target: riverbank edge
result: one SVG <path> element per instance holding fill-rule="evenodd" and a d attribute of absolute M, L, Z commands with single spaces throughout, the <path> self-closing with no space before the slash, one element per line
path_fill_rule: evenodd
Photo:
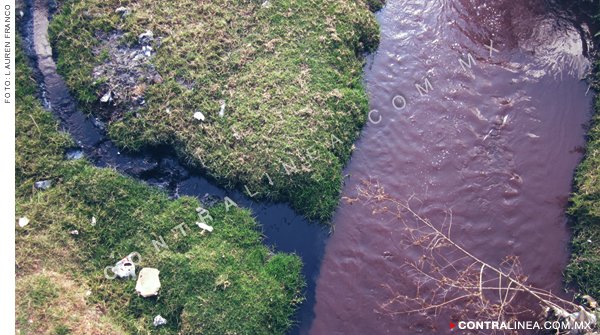
<path fill-rule="evenodd" d="M 265 2 L 251 10 L 260 11 L 252 27 L 271 24 L 276 28 L 261 28 L 266 31 L 265 37 L 242 37 L 272 50 L 274 57 L 257 52 L 256 63 L 266 65 L 272 70 L 250 68 L 236 73 L 225 72 L 222 76 L 235 81 L 234 97 L 212 92 L 183 77 L 193 77 L 192 71 L 174 66 L 179 60 L 176 47 L 168 54 L 161 54 L 175 38 L 166 37 L 160 46 L 153 49 L 156 54 L 151 62 L 161 74 L 160 81 L 145 84 L 144 106 L 130 112 L 109 112 L 123 115 L 115 119 L 106 119 L 108 135 L 118 145 L 127 150 L 136 151 L 149 146 L 167 146 L 172 148 L 181 160 L 221 186 L 239 190 L 256 199 L 277 202 L 287 202 L 299 213 L 311 220 L 329 223 L 338 204 L 343 181 L 342 170 L 350 158 L 353 146 L 366 122 L 368 99 L 362 80 L 365 53 L 375 51 L 379 41 L 379 30 L 373 12 L 384 6 L 382 0 L 328 1 L 306 4 L 301 1 Z M 94 67 L 110 60 L 110 52 L 93 53 L 101 43 L 96 35 L 99 30 L 107 34 L 117 31 L 124 34 L 124 42 L 136 46 L 136 35 L 151 28 L 157 36 L 162 24 L 142 10 L 144 4 L 137 1 L 108 3 L 94 0 L 81 3 L 66 0 L 58 2 L 59 9 L 50 24 L 50 36 L 57 58 L 58 71 L 64 78 L 83 110 L 102 119 L 107 113 L 100 102 L 107 81 L 93 79 L 92 74 Z M 232 46 L 227 56 L 208 53 L 202 57 L 197 56 L 189 61 L 204 64 L 205 59 L 234 57 L 243 52 Z M 235 26 L 238 15 L 228 16 L 229 7 L 205 9 L 221 12 L 229 26 Z M 273 121 L 266 110 L 283 110 L 280 123 Z M 203 122 L 195 121 L 191 116 L 194 110 L 202 112 Z M 130 11 L 125 18 L 115 11 L 119 5 Z M 213 16 L 204 18 L 205 30 L 211 30 Z M 207 72 L 207 78 L 200 78 L 209 84 L 220 80 Z M 208 109 L 216 113 L 221 109 L 226 117 L 216 118 Z M 284 94 L 280 96 L 274 86 L 283 85 Z M 208 63 L 227 69 L 228 63 Z M 272 44 L 290 34 L 291 38 Z M 237 120 L 227 120 L 231 112 Z M 301 55 L 303 46 L 309 55 Z M 304 13 L 302 5 L 311 8 Z M 274 127 L 263 126 L 272 121 Z M 300 31 L 310 32 L 301 37 Z M 204 94 L 206 99 L 196 98 Z M 189 125 L 199 124 L 197 129 Z"/>
<path fill-rule="evenodd" d="M 595 49 L 591 53 L 593 64 L 592 74 L 588 80 L 591 88 L 595 93 L 594 102 L 594 112 L 586 138 L 587 142 L 586 152 L 584 158 L 577 168 L 574 177 L 573 188 L 567 213 L 572 234 L 571 245 L 571 258 L 564 273 L 567 284 L 576 286 L 581 294 L 586 294 L 596 298 L 600 297 L 600 92 L 600 51 L 597 46 L 600 41 L 598 34 L 594 37 Z M 598 27 L 600 23 L 600 4 L 596 4 L 596 8 L 589 8 L 594 5 L 586 1 L 580 1 L 581 8 L 576 8 L 575 12 L 582 11 L 592 24 Z"/>

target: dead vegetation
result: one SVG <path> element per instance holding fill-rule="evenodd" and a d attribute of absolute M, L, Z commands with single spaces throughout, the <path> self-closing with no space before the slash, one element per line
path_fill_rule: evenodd
<path fill-rule="evenodd" d="M 388 284 L 381 285 L 389 291 L 389 299 L 381 303 L 379 312 L 387 315 L 418 314 L 430 319 L 437 316 L 443 311 L 450 312 L 463 318 L 504 322 L 516 321 L 520 317 L 530 317 L 545 313 L 546 318 L 556 320 L 565 320 L 572 322 L 583 320 L 597 322 L 595 301 L 585 307 L 573 301 L 564 299 L 549 291 L 528 284 L 527 276 L 515 255 L 507 255 L 499 265 L 490 264 L 462 246 L 452 236 L 452 227 L 454 223 L 451 210 L 446 210 L 444 222 L 433 222 L 420 214 L 421 201 L 415 197 L 402 201 L 396 199 L 386 193 L 380 184 L 370 181 L 364 181 L 358 189 L 358 198 L 345 200 L 352 202 L 361 201 L 371 206 L 374 214 L 389 215 L 398 221 L 406 236 L 406 240 L 401 242 L 408 248 L 415 248 L 421 256 L 415 261 L 406 261 L 404 266 L 416 289 L 412 292 L 400 291 Z M 577 332 L 565 332 L 559 334 L 584 334 Z"/>

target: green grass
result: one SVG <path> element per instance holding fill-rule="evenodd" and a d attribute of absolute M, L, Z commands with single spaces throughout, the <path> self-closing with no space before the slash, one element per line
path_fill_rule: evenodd
<path fill-rule="evenodd" d="M 567 282 L 576 285 L 582 293 L 598 298 L 600 297 L 600 95 L 596 93 L 595 102 L 595 113 L 593 117 L 591 127 L 588 133 L 588 140 L 586 154 L 584 159 L 577 169 L 574 182 L 574 192 L 571 198 L 571 205 L 568 211 L 571 217 L 573 235 L 571 244 L 572 250 L 572 256 L 566 271 Z M 592 78 L 590 78 L 591 84 L 595 91 L 600 93 L 600 60 L 595 60 Z M 595 21 L 600 20 L 600 8 L 598 4 L 593 4 L 589 1 L 580 1 L 581 5 L 591 11 L 590 6 L 595 6 Z M 598 59 L 597 49 L 594 56 Z"/>
<path fill-rule="evenodd" d="M 196 225 L 198 200 L 188 197 L 171 200 L 161 191 L 119 174 L 114 170 L 96 168 L 85 160 L 64 161 L 64 151 L 73 144 L 68 135 L 58 131 L 57 123 L 49 112 L 42 109 L 36 95 L 36 87 L 20 52 L 17 61 L 16 142 L 16 216 L 28 216 L 30 222 L 26 227 L 16 227 L 17 308 L 17 328 L 27 334 L 283 334 L 292 323 L 291 317 L 297 305 L 303 300 L 301 293 L 304 283 L 300 273 L 302 265 L 299 256 L 272 252 L 263 243 L 255 221 L 248 210 L 222 204 L 209 208 L 214 232 L 202 235 Z M 162 287 L 158 298 L 142 298 L 135 294 L 135 280 L 109 280 L 104 277 L 103 269 L 133 251 L 140 252 L 142 259 L 138 267 L 154 267 L 159 269 Z M 32 183 L 43 179 L 53 180 L 53 186 L 45 191 L 35 190 Z M 155 330 L 151 322 L 158 313 L 166 318 L 169 324 Z M 162 235 L 169 248 L 157 252 L 151 242 Z M 172 228 L 182 223 L 188 224 L 187 236 Z M 91 290 L 91 296 L 82 298 L 84 289 Z M 96 225 L 91 224 L 91 217 L 98 219 Z M 95 328 L 91 329 L 83 327 L 91 323 Z M 69 234 L 73 230 L 78 230 L 78 235 Z"/>
<path fill-rule="evenodd" d="M 596 112 L 593 118 L 593 124 L 588 134 L 587 152 L 585 158 L 578 168 L 575 177 L 575 191 L 571 198 L 571 205 L 568 211 L 572 218 L 572 258 L 567 268 L 566 275 L 568 281 L 575 284 L 585 293 L 595 297 L 600 297 L 600 111 L 600 97 L 596 96 L 595 105 Z M 600 89 L 597 85 L 596 90 Z"/>
<path fill-rule="evenodd" d="M 294 208 L 309 218 L 327 222 L 337 205 L 342 181 L 341 171 L 350 156 L 352 145 L 366 119 L 368 103 L 362 80 L 363 53 L 375 50 L 378 43 L 378 27 L 369 9 L 381 9 L 382 0 L 268 0 L 269 6 L 262 6 L 264 0 L 209 1 L 93 0 L 64 0 L 51 24 L 51 38 L 58 57 L 58 67 L 85 110 L 108 119 L 110 137 L 123 147 L 133 150 L 149 145 L 166 144 L 172 146 L 184 161 L 226 186 L 240 189 L 258 198 L 276 201 L 289 201 Z M 117 31 L 125 33 L 119 44 L 135 47 L 139 33 L 150 30 L 154 33 L 156 54 L 151 61 L 162 78 L 162 83 L 140 79 L 127 95 L 142 93 L 147 103 L 139 109 L 125 99 L 119 100 L 114 110 L 108 112 L 99 106 L 99 98 L 107 88 L 110 78 L 92 78 L 93 67 L 111 60 L 104 51 L 108 46 L 98 38 L 98 32 Z M 133 12 L 123 19 L 114 10 L 127 5 Z M 197 122 L 191 115 L 200 110 L 206 117 L 206 122 Z M 226 104 L 224 118 L 218 115 L 223 100 Z"/>

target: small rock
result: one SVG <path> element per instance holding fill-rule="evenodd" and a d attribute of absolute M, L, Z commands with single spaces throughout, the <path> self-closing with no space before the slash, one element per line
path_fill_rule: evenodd
<path fill-rule="evenodd" d="M 154 37 L 152 31 L 148 30 L 147 31 L 143 33 L 138 36 L 138 40 L 139 44 L 144 45 L 146 45 L 153 41 Z"/>
<path fill-rule="evenodd" d="M 71 235 L 79 235 L 79 234 L 78 230 L 73 230 L 69 232 Z"/>
<path fill-rule="evenodd" d="M 159 276 L 160 271 L 155 268 L 144 268 L 140 271 L 136 285 L 136 292 L 143 297 L 148 297 L 157 295 L 159 290 L 161 286 Z"/>
<path fill-rule="evenodd" d="M 52 183 L 50 180 L 44 180 L 42 181 L 38 181 L 34 183 L 34 187 L 37 189 L 46 190 L 51 187 Z"/>
<path fill-rule="evenodd" d="M 131 9 L 127 7 L 120 7 L 115 10 L 116 13 L 121 15 L 122 19 L 123 18 L 131 14 Z"/>
<path fill-rule="evenodd" d="M 30 221 L 29 220 L 27 217 L 20 217 L 18 223 L 20 227 L 22 227 L 26 226 Z"/>
<path fill-rule="evenodd" d="M 199 112 L 195 112 L 193 116 L 196 119 L 201 121 L 205 121 L 205 115 L 204 117 L 203 113 Z"/>
<path fill-rule="evenodd" d="M 167 320 L 160 315 L 158 315 L 154 318 L 153 323 L 154 327 L 158 327 L 167 323 Z"/>

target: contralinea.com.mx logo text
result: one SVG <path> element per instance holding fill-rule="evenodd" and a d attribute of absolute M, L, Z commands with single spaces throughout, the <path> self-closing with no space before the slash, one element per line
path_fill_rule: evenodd
<path fill-rule="evenodd" d="M 590 321 L 571 322 L 561 321 L 547 321 L 543 322 L 533 321 L 514 321 L 510 322 L 496 321 L 460 321 L 456 323 L 450 321 L 450 329 L 471 330 L 588 330 L 593 327 L 593 323 Z"/>

